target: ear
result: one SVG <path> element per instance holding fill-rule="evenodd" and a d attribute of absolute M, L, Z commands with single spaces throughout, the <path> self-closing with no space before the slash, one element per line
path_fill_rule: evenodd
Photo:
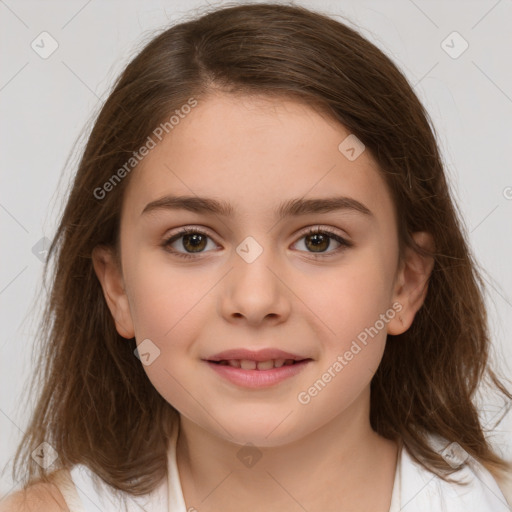
<path fill-rule="evenodd" d="M 135 336 L 133 323 L 128 300 L 125 289 L 123 276 L 114 254 L 114 249 L 102 246 L 98 246 L 93 249 L 92 256 L 94 269 L 102 287 L 104 296 L 115 323 L 117 332 L 124 338 L 130 339 Z"/>
<path fill-rule="evenodd" d="M 425 256 L 420 254 L 410 247 L 406 247 L 403 259 L 400 265 L 395 282 L 395 286 L 393 300 L 401 305 L 402 309 L 398 310 L 396 315 L 388 324 L 388 334 L 396 335 L 401 334 L 409 329 L 417 312 L 423 304 L 428 290 L 428 281 L 434 266 L 434 258 L 431 256 Z M 426 232 L 416 232 L 411 235 L 417 245 L 433 253 L 435 248 L 432 236 Z"/>

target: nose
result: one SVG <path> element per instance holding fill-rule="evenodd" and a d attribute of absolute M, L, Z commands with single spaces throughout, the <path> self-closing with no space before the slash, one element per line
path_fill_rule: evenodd
<path fill-rule="evenodd" d="M 264 321 L 276 324 L 283 322 L 288 318 L 291 308 L 290 297 L 293 295 L 286 283 L 286 277 L 274 253 L 270 250 L 263 249 L 254 259 L 254 251 L 250 258 L 241 251 L 233 257 L 233 268 L 226 277 L 220 301 L 220 313 L 229 321 L 244 321 L 252 326 L 260 325 Z M 255 248 L 249 248 L 249 252 Z"/>

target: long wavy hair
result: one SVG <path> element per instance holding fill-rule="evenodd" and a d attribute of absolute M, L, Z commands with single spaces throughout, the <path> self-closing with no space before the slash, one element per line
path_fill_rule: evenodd
<path fill-rule="evenodd" d="M 149 135 L 192 98 L 199 102 L 214 90 L 232 94 L 253 94 L 295 99 L 327 114 L 359 138 L 377 162 L 390 190 L 397 211 L 400 247 L 416 247 L 410 233 L 421 231 L 431 232 L 435 242 L 434 263 L 426 299 L 409 330 L 398 336 L 389 335 L 381 363 L 371 383 L 371 428 L 386 438 L 403 441 L 414 457 L 431 471 L 446 479 L 454 470 L 428 442 L 431 433 L 457 443 L 496 475 L 511 468 L 491 447 L 474 398 L 484 381 L 510 401 L 512 396 L 490 365 L 490 341 L 483 298 L 484 284 L 468 246 L 464 227 L 450 193 L 431 120 L 407 80 L 385 54 L 348 25 L 303 7 L 272 4 L 235 5 L 210 11 L 165 29 L 149 41 L 118 77 L 95 122 L 85 146 L 44 270 L 45 281 L 51 268 L 50 291 L 36 345 L 38 360 L 30 393 L 39 392 L 36 407 L 14 458 L 13 477 L 28 484 L 47 479 L 50 471 L 83 463 L 114 488 L 137 496 L 153 490 L 167 473 L 166 452 L 171 428 L 179 414 L 154 388 L 134 353 L 135 339 L 125 340 L 117 332 L 92 264 L 91 252 L 98 245 L 117 247 L 123 192 L 131 177 L 128 171 L 103 198 L 98 192 L 147 141 Z M 32 460 L 31 452 L 46 440 L 60 457 L 46 470 Z"/>

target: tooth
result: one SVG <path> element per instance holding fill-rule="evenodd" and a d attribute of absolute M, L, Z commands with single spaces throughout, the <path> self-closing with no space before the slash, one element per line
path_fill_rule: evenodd
<path fill-rule="evenodd" d="M 233 367 L 240 368 L 240 361 L 236 360 L 230 360 L 229 359 L 228 364 Z"/>
<path fill-rule="evenodd" d="M 255 361 L 251 360 L 240 360 L 240 367 L 245 370 L 252 370 L 256 369 L 256 367 L 257 363 Z"/>
<path fill-rule="evenodd" d="M 284 359 L 276 359 L 274 362 L 274 367 L 278 368 L 282 366 L 284 366 L 283 365 L 285 361 Z"/>
<path fill-rule="evenodd" d="M 274 368 L 274 361 L 272 360 L 269 360 L 267 361 L 258 362 L 257 365 L 257 369 L 260 370 L 268 370 Z"/>
<path fill-rule="evenodd" d="M 294 364 L 294 360 L 292 359 L 289 359 L 285 360 L 284 366 L 285 365 L 290 365 Z"/>

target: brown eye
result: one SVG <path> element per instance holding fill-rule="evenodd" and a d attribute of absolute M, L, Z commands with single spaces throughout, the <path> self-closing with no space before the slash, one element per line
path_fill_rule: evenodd
<path fill-rule="evenodd" d="M 305 244 L 308 248 L 313 250 L 313 252 L 325 252 L 329 247 L 331 243 L 331 238 L 324 234 L 318 233 L 314 233 L 316 234 L 305 236 L 306 243 Z"/>
<path fill-rule="evenodd" d="M 352 246 L 352 244 L 337 234 L 329 230 L 321 229 L 317 227 L 304 233 L 300 240 L 300 241 L 304 240 L 304 244 L 306 251 L 315 256 L 326 257 L 339 253 L 342 250 Z M 331 250 L 333 240 L 339 245 Z"/>
<path fill-rule="evenodd" d="M 201 252 L 206 246 L 206 237 L 201 234 L 196 233 L 194 234 L 189 234 L 182 236 L 183 240 L 182 244 L 184 248 L 188 251 L 193 252 Z"/>
<path fill-rule="evenodd" d="M 212 240 L 209 235 L 197 229 L 191 229 L 187 228 L 182 230 L 163 242 L 162 246 L 169 252 L 181 257 L 188 258 L 195 257 L 195 253 L 198 255 L 210 251 L 204 251 L 208 244 L 208 240 Z M 172 247 L 175 243 L 177 247 Z"/>

